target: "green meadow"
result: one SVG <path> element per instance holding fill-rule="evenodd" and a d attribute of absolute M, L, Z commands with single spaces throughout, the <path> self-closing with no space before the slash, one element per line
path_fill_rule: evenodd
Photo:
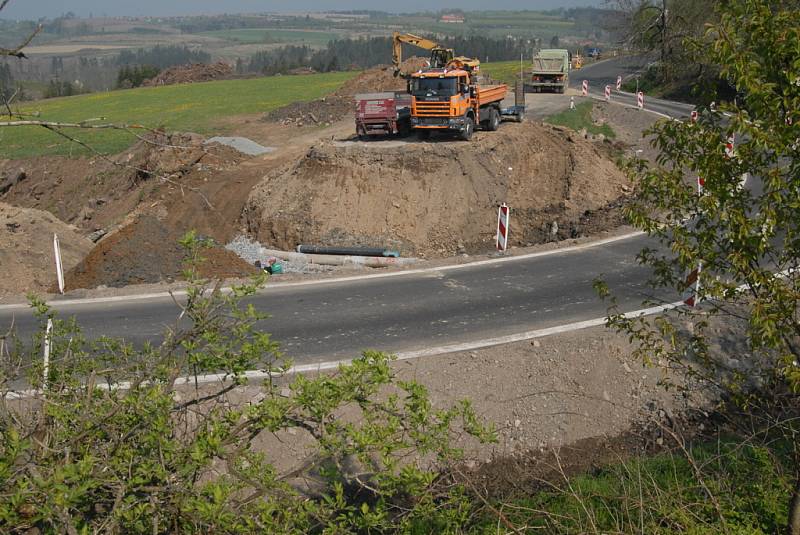
<path fill-rule="evenodd" d="M 337 90 L 345 81 L 358 74 L 354 72 L 309 75 L 281 76 L 124 90 L 45 100 L 26 105 L 20 110 L 24 113 L 38 113 L 41 120 L 64 122 L 78 122 L 91 120 L 95 123 L 138 124 L 153 128 L 163 127 L 168 130 L 197 132 L 203 134 L 225 134 L 230 127 L 220 126 L 224 119 L 232 116 L 263 113 L 297 101 L 307 101 L 319 98 Z M 88 151 L 44 128 L 27 127 L 0 128 L 0 158 L 21 158 L 48 155 L 86 155 Z M 132 144 L 135 138 L 125 131 L 69 129 L 67 133 L 83 141 L 102 153 L 109 154 L 120 152 Z"/>

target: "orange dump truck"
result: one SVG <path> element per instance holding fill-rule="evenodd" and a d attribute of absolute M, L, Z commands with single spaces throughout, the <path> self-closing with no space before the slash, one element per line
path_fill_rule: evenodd
<path fill-rule="evenodd" d="M 467 58 L 454 58 L 445 68 L 432 68 L 421 70 L 409 76 L 409 90 L 412 96 L 411 124 L 421 139 L 427 139 L 433 131 L 455 133 L 465 140 L 469 140 L 477 127 L 492 131 L 497 130 L 503 116 L 512 115 L 521 121 L 524 113 L 524 106 L 514 106 L 504 110 L 501 105 L 508 92 L 508 86 L 504 84 L 494 85 L 479 85 L 475 79 L 479 68 L 477 60 L 471 60 Z"/>

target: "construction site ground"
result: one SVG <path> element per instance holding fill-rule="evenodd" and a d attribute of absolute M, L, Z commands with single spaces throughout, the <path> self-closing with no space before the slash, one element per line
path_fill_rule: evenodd
<path fill-rule="evenodd" d="M 235 126 L 234 134 L 275 150 L 253 158 L 229 147 L 203 144 L 203 137 L 190 133 L 162 134 L 150 145 L 140 142 L 115 157 L 74 158 L 52 157 L 0 162 L 0 202 L 49 212 L 84 235 L 102 239 L 66 276 L 68 290 L 86 295 L 137 284 L 145 291 L 180 285 L 180 250 L 174 243 L 189 228 L 217 244 L 210 275 L 228 278 L 244 277 L 255 271 L 221 248 L 238 235 L 248 235 L 270 248 L 293 249 L 298 243 L 383 246 L 434 264 L 492 252 L 497 205 L 503 201 L 511 205 L 513 218 L 510 242 L 513 250 L 587 238 L 612 231 L 621 225 L 620 206 L 634 189 L 612 160 L 621 145 L 583 138 L 580 134 L 541 123 L 541 119 L 569 106 L 569 96 L 541 94 L 527 95 L 529 120 L 522 124 L 505 122 L 498 132 L 480 132 L 468 143 L 444 137 L 425 143 L 413 137 L 359 142 L 355 137 L 351 110 L 331 123 L 319 121 L 308 128 L 293 120 L 248 116 L 227 118 L 225 126 Z M 609 122 L 631 152 L 647 122 L 601 102 L 597 107 L 597 120 Z M 330 98 L 344 98 L 378 84 L 385 90 L 398 83 L 384 70 L 355 79 Z M 47 281 L 18 280 L 1 289 L 3 301 L 17 300 L 28 290 L 43 292 L 54 289 L 55 273 L 50 265 L 41 269 L 54 275 Z M 308 117 L 307 109 L 318 109 L 320 102 L 292 105 L 278 114 Z M 21 266 L 31 262 L 24 258 L 30 248 L 18 249 L 15 259 Z M 336 268 L 313 276 L 333 276 L 344 270 Z M 157 228 L 159 239 L 141 240 L 137 237 L 154 236 Z M 114 233 L 124 232 L 127 239 L 114 239 Z M 299 277 L 289 274 L 278 276 L 278 280 Z"/>
<path fill-rule="evenodd" d="M 471 143 L 440 139 L 422 143 L 413 139 L 356 142 L 352 116 L 320 118 L 315 111 L 326 104 L 298 105 L 276 121 L 257 116 L 228 118 L 235 134 L 276 150 L 253 158 L 223 146 L 204 147 L 202 138 L 189 134 L 163 135 L 154 146 L 140 143 L 114 158 L 48 158 L 0 162 L 0 262 L 8 275 L 0 289 L 0 303 L 21 302 L 28 291 L 43 293 L 54 290 L 52 234 L 60 234 L 70 297 L 92 297 L 156 292 L 183 287 L 177 238 L 189 228 L 214 241 L 207 276 L 227 278 L 245 277 L 255 270 L 222 246 L 244 233 L 270 247 L 293 248 L 299 240 L 307 243 L 388 246 L 421 258 L 420 268 L 492 257 L 497 203 L 508 202 L 512 207 L 511 254 L 562 247 L 625 231 L 619 208 L 634 189 L 612 161 L 619 152 L 653 157 L 640 133 L 654 122 L 654 117 L 601 102 L 595 107 L 594 120 L 607 122 L 617 134 L 617 142 L 591 140 L 577 133 L 541 124 L 541 120 L 569 106 L 569 95 L 528 95 L 528 123 L 505 123 L 497 133 L 479 132 Z M 461 398 L 471 398 L 479 414 L 498 428 L 500 441 L 495 445 L 468 449 L 473 467 L 489 481 L 501 482 L 508 473 L 539 473 L 536 462 L 552 460 L 552 450 L 561 448 L 566 471 L 580 471 L 662 443 L 657 426 L 666 419 L 674 422 L 684 409 L 702 407 L 704 401 L 667 394 L 659 384 L 660 374 L 632 360 L 626 338 L 600 327 L 526 342 L 395 363 L 401 377 L 418 379 L 429 389 L 437 408 Z M 280 470 L 291 470 L 304 455 L 305 437 L 297 430 L 282 436 L 264 436 L 264 445 Z M 332 278 L 350 272 L 351 267 L 312 275 Z M 302 279 L 310 275 L 277 275 L 274 281 Z M 244 400 L 252 393 L 244 387 L 230 395 Z M 104 234 L 95 245 L 87 238 Z M 308 124 L 308 108 L 317 117 Z"/>

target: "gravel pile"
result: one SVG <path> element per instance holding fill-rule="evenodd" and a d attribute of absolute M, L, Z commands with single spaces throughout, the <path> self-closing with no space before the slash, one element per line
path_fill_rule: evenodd
<path fill-rule="evenodd" d="M 260 243 L 249 238 L 243 235 L 239 235 L 225 246 L 227 250 L 231 251 L 253 266 L 257 260 L 265 264 L 269 256 L 264 252 L 264 248 Z M 315 264 L 310 264 L 291 262 L 282 259 L 278 261 L 282 264 L 284 273 L 299 273 L 303 274 L 331 272 L 335 270 L 335 266 L 326 266 Z"/>

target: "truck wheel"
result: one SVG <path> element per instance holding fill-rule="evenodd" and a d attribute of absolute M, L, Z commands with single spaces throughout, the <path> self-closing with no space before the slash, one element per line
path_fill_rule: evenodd
<path fill-rule="evenodd" d="M 524 111 L 520 111 L 517 113 L 516 120 L 519 124 L 520 123 L 524 122 L 525 118 L 525 113 Z"/>
<path fill-rule="evenodd" d="M 464 128 L 460 133 L 461 139 L 465 141 L 469 141 L 472 137 L 474 130 L 475 125 L 474 124 L 474 119 L 470 116 L 465 119 Z"/>
<path fill-rule="evenodd" d="M 499 113 L 496 108 L 492 108 L 490 112 L 490 116 L 487 122 L 487 129 L 490 131 L 494 131 L 498 130 L 500 123 L 500 117 Z"/>
<path fill-rule="evenodd" d="M 429 130 L 424 129 L 420 129 L 418 130 L 417 131 L 417 135 L 418 139 L 423 141 L 428 140 L 430 139 L 431 135 L 431 131 Z"/>

